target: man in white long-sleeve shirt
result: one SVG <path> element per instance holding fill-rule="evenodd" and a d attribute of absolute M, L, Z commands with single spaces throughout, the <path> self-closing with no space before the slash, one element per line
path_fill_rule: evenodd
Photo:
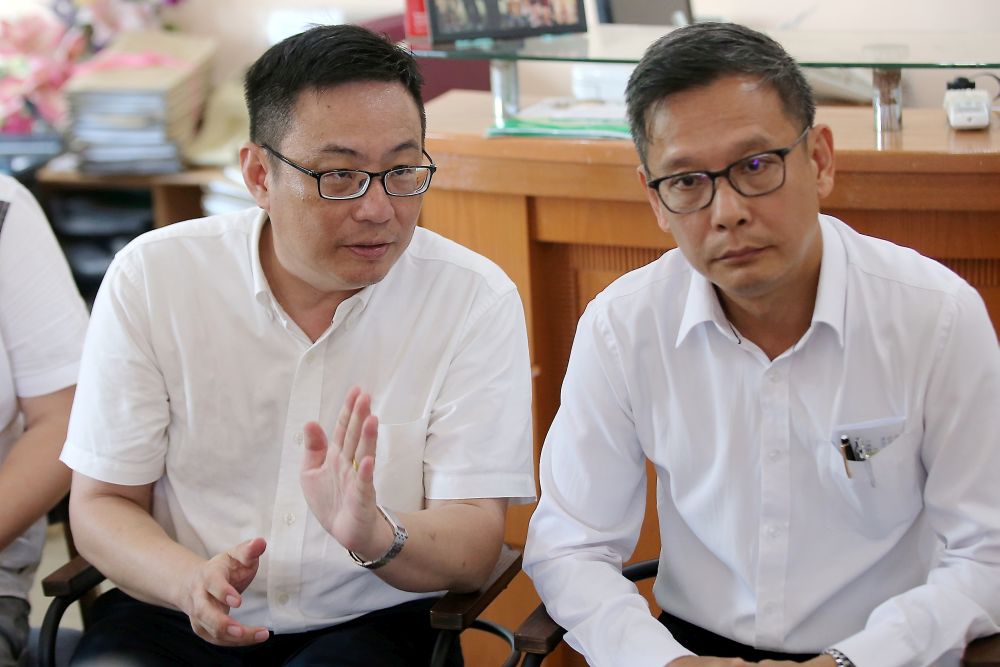
<path fill-rule="evenodd" d="M 614 282 L 589 305 L 579 325 L 556 417 L 543 447 L 540 503 L 531 521 L 524 563 L 552 617 L 567 630 L 567 641 L 594 665 L 690 667 L 755 663 L 872 667 L 955 665 L 969 640 L 1000 631 L 1000 461 L 1000 352 L 984 304 L 974 289 L 946 268 L 908 249 L 858 234 L 839 220 L 819 214 L 819 200 L 834 188 L 834 149 L 830 128 L 814 124 L 814 101 L 799 68 L 775 41 L 739 25 L 699 24 L 672 32 L 650 47 L 628 83 L 629 120 L 642 163 L 638 173 L 660 227 L 673 234 L 679 248 Z M 657 473 L 657 506 L 662 545 L 654 594 L 664 613 L 658 620 L 620 569 L 634 549 L 644 512 L 647 458 Z"/>

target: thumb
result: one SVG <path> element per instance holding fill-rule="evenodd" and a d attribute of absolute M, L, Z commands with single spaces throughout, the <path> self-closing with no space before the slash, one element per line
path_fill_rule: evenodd
<path fill-rule="evenodd" d="M 266 539 L 257 537 L 240 544 L 231 549 L 229 552 L 230 557 L 237 561 L 242 565 L 248 567 L 255 565 L 257 561 L 264 552 L 266 548 Z"/>
<path fill-rule="evenodd" d="M 325 433 L 320 425 L 316 421 L 306 423 L 303 429 L 304 437 L 304 453 L 302 465 L 302 471 L 305 472 L 322 466 L 326 458 L 328 447 L 327 439 Z"/>

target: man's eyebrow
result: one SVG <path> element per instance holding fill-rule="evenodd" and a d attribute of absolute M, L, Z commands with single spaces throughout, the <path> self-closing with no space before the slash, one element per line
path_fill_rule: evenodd
<path fill-rule="evenodd" d="M 735 145 L 732 154 L 740 156 L 733 159 L 736 161 L 764 152 L 774 151 L 784 147 L 784 145 L 775 145 L 773 139 L 760 135 L 754 135 L 743 140 Z M 697 171 L 710 171 L 709 167 L 690 156 L 681 156 L 674 159 L 670 159 L 659 165 L 659 172 L 666 175 Z"/>
<path fill-rule="evenodd" d="M 328 155 L 343 156 L 351 158 L 361 158 L 365 156 L 359 151 L 351 147 L 339 144 L 328 144 L 320 149 L 319 155 Z M 395 155 L 409 150 L 420 149 L 419 143 L 412 140 L 407 140 L 397 145 L 386 152 L 387 156 Z"/>

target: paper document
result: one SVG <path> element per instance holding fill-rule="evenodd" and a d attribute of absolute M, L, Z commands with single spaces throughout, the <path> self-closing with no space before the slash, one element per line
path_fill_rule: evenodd
<path fill-rule="evenodd" d="M 583 138 L 629 139 L 630 135 L 626 118 L 625 106 L 622 102 L 591 99 L 560 97 L 545 99 L 524 109 L 513 118 L 488 130 L 487 136 L 561 136 Z"/>

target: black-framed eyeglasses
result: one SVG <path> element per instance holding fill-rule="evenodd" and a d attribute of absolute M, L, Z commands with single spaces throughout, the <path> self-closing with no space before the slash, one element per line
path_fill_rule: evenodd
<path fill-rule="evenodd" d="M 431 164 L 427 165 L 401 165 L 379 172 L 349 169 L 340 169 L 322 172 L 309 169 L 289 159 L 266 144 L 261 144 L 263 148 L 283 162 L 303 173 L 316 179 L 319 197 L 329 200 L 347 200 L 359 198 L 365 195 L 373 179 L 380 180 L 386 193 L 394 197 L 408 197 L 420 195 L 428 190 L 433 175 L 437 168 L 427 151 L 421 151 Z"/>
<path fill-rule="evenodd" d="M 808 134 L 811 127 L 806 127 L 794 142 L 787 147 L 755 154 L 741 159 L 718 171 L 695 171 L 679 173 L 648 180 L 646 186 L 655 190 L 666 209 L 677 214 L 692 213 L 708 207 L 712 202 L 716 193 L 718 178 L 725 177 L 734 190 L 745 197 L 756 197 L 771 193 L 783 186 L 785 179 L 785 158 Z"/>

